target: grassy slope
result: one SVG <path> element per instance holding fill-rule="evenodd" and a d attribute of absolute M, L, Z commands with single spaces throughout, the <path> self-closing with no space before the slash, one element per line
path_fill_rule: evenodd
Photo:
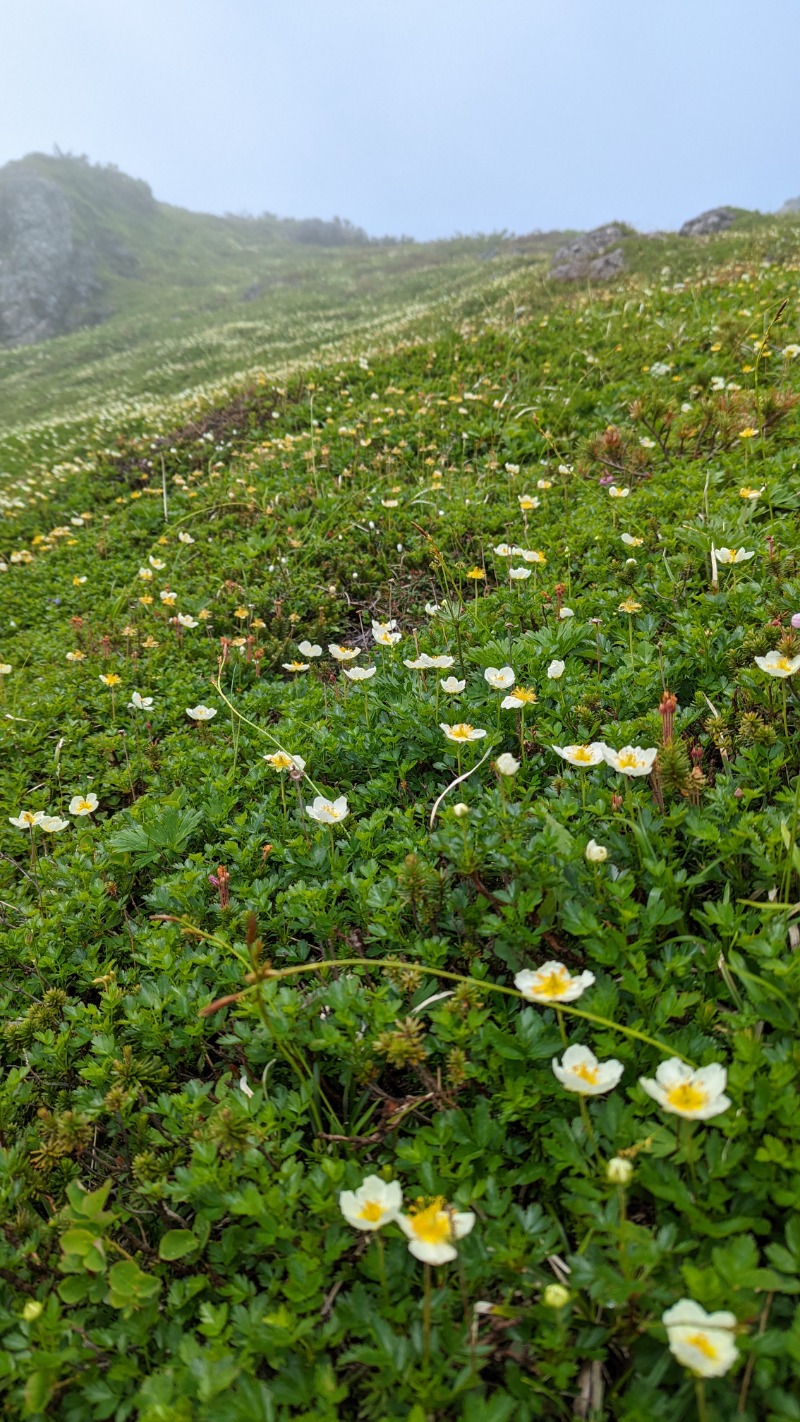
<path fill-rule="evenodd" d="M 0 1264 L 6 1283 L 6 1415 L 164 1419 L 527 1419 L 570 1415 L 573 1397 L 589 1388 L 601 1417 L 672 1421 L 693 1415 L 693 1385 L 668 1358 L 659 1315 L 682 1294 L 736 1312 L 744 1354 L 763 1325 L 742 1417 L 791 1419 L 797 1382 L 794 1294 L 798 1286 L 796 1065 L 798 966 L 786 947 L 786 919 L 740 903 L 797 893 L 780 823 L 791 825 L 799 740 L 794 700 L 755 669 L 754 654 L 796 647 L 788 617 L 799 607 L 797 363 L 779 353 L 798 338 L 796 226 L 756 225 L 708 244 L 664 244 L 656 272 L 600 292 L 543 298 L 537 275 L 515 277 L 516 321 L 496 310 L 408 347 L 269 384 L 164 444 L 170 515 L 165 523 L 150 435 L 121 437 L 55 488 L 55 510 L 23 490 L 6 535 L 33 555 L 0 575 L 6 702 L 2 782 L 8 811 L 66 808 L 72 795 L 94 789 L 100 809 L 44 844 L 33 877 L 24 835 L 5 821 L 0 865 L 6 994 L 0 1117 L 6 1153 Z M 430 1363 L 420 1327 L 421 1269 L 390 1226 L 384 1292 L 376 1250 L 341 1221 L 336 1194 L 375 1168 L 402 1180 L 406 1198 L 438 1194 L 478 1216 L 458 1269 L 440 1274 Z M 616 1027 L 565 1017 L 568 1035 L 625 1064 L 621 1088 L 589 1103 L 596 1144 L 548 1065 L 562 1046 L 554 1015 L 492 990 L 553 955 L 597 978 L 579 1004 Z M 688 1136 L 635 1085 L 670 1052 L 727 1065 L 733 1108 Z M 612 745 L 661 745 L 663 682 L 678 695 L 677 746 L 660 752 L 660 805 L 649 781 L 568 770 L 550 746 L 602 738 Z M 428 817 L 457 762 L 437 723 L 465 719 L 490 733 L 475 752 L 525 752 L 504 799 L 488 760 L 460 791 L 470 815 Z M 281 968 L 336 957 L 402 958 L 418 973 L 359 969 L 274 983 L 207 1018 L 199 1009 L 240 988 L 257 953 Z M 304 757 L 312 786 L 348 798 L 350 816 L 331 843 L 262 758 L 277 743 Z M 349 642 L 379 669 L 365 688 L 346 683 L 327 653 L 299 675 L 282 671 L 302 639 Z M 402 663 L 416 649 L 452 655 L 467 688 L 455 703 Z M 507 661 L 538 697 L 522 726 L 482 676 Z M 634 1153 L 626 1232 L 593 1151 Z M 526 583 L 509 584 L 501 541 L 541 551 L 547 560 Z M 568 1262 L 573 1301 L 558 1315 L 541 1302 L 554 1257 Z M 754 550 L 755 557 L 710 585 L 710 543 Z M 95 1190 L 110 1179 L 112 1219 L 88 1220 L 73 1180 Z M 733 1415 L 743 1370 L 709 1390 L 717 1419 Z M 400 648 L 373 647 L 372 616 L 399 618 Z M 439 968 L 479 979 L 434 1003 Z M 754 344 L 784 298 L 789 302 L 756 370 Z M 159 591 L 199 624 L 177 636 Z M 205 731 L 189 723 L 184 709 L 202 701 L 218 711 Z M 505 1311 L 464 1330 L 477 1299 Z M 589 837 L 610 848 L 596 871 L 583 857 Z M 86 1267 L 86 1230 L 112 1242 Z M 154 700 L 146 715 L 124 709 L 134 689 Z M 518 500 L 542 479 L 539 508 L 525 513 Z M 425 613 L 429 601 L 461 608 L 454 619 Z M 230 873 L 230 906 L 208 878 Z M 632 493 L 610 499 L 603 473 Z M 547 678 L 552 658 L 566 661 L 562 680 Z"/>

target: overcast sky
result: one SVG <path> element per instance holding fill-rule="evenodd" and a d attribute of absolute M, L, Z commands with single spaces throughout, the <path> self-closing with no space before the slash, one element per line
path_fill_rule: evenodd
<path fill-rule="evenodd" d="M 727 202 L 768 211 L 800 192 L 800 0 L 437 0 L 23 0 L 7 3 L 3 27 L 3 72 L 0 90 L 0 164 L 34 150 L 82 153 L 148 181 L 159 199 L 197 210 L 347 217 L 376 235 L 406 233 L 421 238 L 466 232 L 564 227 L 585 228 L 619 217 L 644 230 L 674 226 L 707 207 Z"/>

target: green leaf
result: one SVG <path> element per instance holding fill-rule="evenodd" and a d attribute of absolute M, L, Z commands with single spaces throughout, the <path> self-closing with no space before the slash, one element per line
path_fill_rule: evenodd
<path fill-rule="evenodd" d="M 162 1237 L 159 1244 L 159 1256 L 162 1260 L 171 1261 L 179 1259 L 199 1247 L 199 1242 L 192 1231 L 184 1229 L 169 1230 Z"/>

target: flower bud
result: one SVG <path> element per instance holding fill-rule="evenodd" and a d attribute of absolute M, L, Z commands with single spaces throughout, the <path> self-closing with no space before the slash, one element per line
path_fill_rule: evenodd
<path fill-rule="evenodd" d="M 453 806 L 453 813 L 456 817 L 461 818 L 469 814 L 470 808 L 465 802 L 459 802 Z"/>
<path fill-rule="evenodd" d="M 585 857 L 589 863 L 601 863 L 606 861 L 608 857 L 608 848 L 595 842 L 592 838 L 588 843 L 585 850 Z"/>
<path fill-rule="evenodd" d="M 495 767 L 499 774 L 505 777 L 512 777 L 520 770 L 520 762 L 511 754 L 507 752 L 498 756 L 495 762 Z"/>
<path fill-rule="evenodd" d="M 566 1306 L 570 1299 L 570 1291 L 563 1285 L 556 1282 L 545 1287 L 542 1296 L 542 1303 L 547 1307 L 555 1309 L 560 1309 Z"/>
<path fill-rule="evenodd" d="M 629 1184 L 634 1172 L 634 1168 L 631 1162 L 623 1157 L 617 1156 L 609 1161 L 606 1168 L 606 1177 L 610 1183 L 623 1186 Z"/>
<path fill-rule="evenodd" d="M 35 1299 L 29 1299 L 24 1306 L 22 1314 L 23 1319 L 27 1322 L 32 1322 L 39 1318 L 43 1310 L 44 1306 L 42 1302 Z"/>

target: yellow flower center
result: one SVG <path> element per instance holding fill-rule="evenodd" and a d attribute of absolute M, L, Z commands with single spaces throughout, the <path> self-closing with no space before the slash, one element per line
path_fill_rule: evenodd
<path fill-rule="evenodd" d="M 786 656 L 782 656 L 777 659 L 775 664 L 780 670 L 788 672 L 791 670 L 791 662 Z"/>
<path fill-rule="evenodd" d="M 534 690 L 517 687 L 513 694 L 517 699 L 525 704 L 534 704 L 537 700 L 537 696 Z"/>
<path fill-rule="evenodd" d="M 451 735 L 452 739 L 458 740 L 469 741 L 473 728 L 469 723 L 461 723 L 451 727 Z"/>
<path fill-rule="evenodd" d="M 92 807 L 87 800 L 81 799 L 77 808 L 79 812 L 80 811 L 85 810 L 90 810 Z"/>
<path fill-rule="evenodd" d="M 365 1202 L 359 1214 L 358 1218 L 370 1223 L 374 1223 L 381 1219 L 383 1212 L 381 1204 L 378 1201 L 370 1200 Z"/>
<path fill-rule="evenodd" d="M 621 769 L 631 769 L 638 768 L 639 764 L 639 758 L 632 752 L 618 757 L 618 767 Z"/>
<path fill-rule="evenodd" d="M 443 1207 L 444 1203 L 443 1197 L 437 1197 L 427 1207 L 410 1212 L 409 1219 L 415 1236 L 426 1244 L 435 1245 L 451 1242 L 452 1234 L 450 1217 Z"/>
<path fill-rule="evenodd" d="M 592 754 L 589 746 L 578 746 L 573 748 L 572 753 L 572 759 L 578 763 L 591 763 L 592 759 Z"/>
<path fill-rule="evenodd" d="M 586 1064 L 582 1063 L 572 1068 L 572 1074 L 589 1084 L 593 1085 L 597 1084 L 599 1073 L 599 1067 L 588 1067 Z"/>
<path fill-rule="evenodd" d="M 706 1104 L 708 1098 L 706 1092 L 689 1082 L 685 1082 L 670 1089 L 667 1094 L 667 1103 L 677 1110 L 686 1112 L 698 1110 Z"/>
<path fill-rule="evenodd" d="M 276 770 L 282 770 L 287 769 L 291 766 L 292 762 L 289 756 L 282 753 L 277 753 L 267 758 Z"/>
<path fill-rule="evenodd" d="M 549 997 L 560 997 L 567 991 L 570 981 L 570 976 L 563 968 L 550 973 L 545 977 L 539 977 L 535 984 L 534 990 L 537 995 Z"/>
<path fill-rule="evenodd" d="M 707 1334 L 698 1332 L 692 1335 L 687 1338 L 687 1343 L 695 1348 L 707 1359 L 712 1360 L 716 1360 L 719 1356 L 718 1351 L 711 1342 Z"/>

